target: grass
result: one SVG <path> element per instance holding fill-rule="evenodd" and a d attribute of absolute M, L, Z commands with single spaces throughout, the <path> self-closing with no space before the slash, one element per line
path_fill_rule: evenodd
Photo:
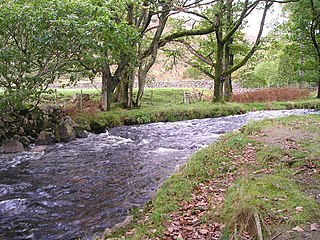
<path fill-rule="evenodd" d="M 200 185 L 207 185 L 209 180 L 219 179 L 220 176 L 234 174 L 235 178 L 231 186 L 227 191 L 223 202 L 213 211 L 209 210 L 201 221 L 207 224 L 218 221 L 225 224 L 224 235 L 222 239 L 228 239 L 242 232 L 256 235 L 254 217 L 256 212 L 261 220 L 265 236 L 271 237 L 274 229 L 291 227 L 310 222 L 320 217 L 319 206 L 315 199 L 303 192 L 307 188 L 297 180 L 296 169 L 310 162 L 310 158 L 319 156 L 320 148 L 320 137 L 304 139 L 299 142 L 299 149 L 283 149 L 275 147 L 268 148 L 255 138 L 262 130 L 274 126 L 281 126 L 319 133 L 320 115 L 312 115 L 300 117 L 291 117 L 253 122 L 238 131 L 225 135 L 217 142 L 199 151 L 192 156 L 180 172 L 176 173 L 166 180 L 158 191 L 155 199 L 144 210 L 144 214 L 135 220 L 128 228 L 114 233 L 111 237 L 120 238 L 126 236 L 125 239 L 154 239 L 158 237 L 164 237 L 165 226 L 169 219 L 169 215 L 174 212 L 178 212 L 182 202 L 190 201 L 192 192 Z M 234 162 L 246 155 L 248 146 L 255 151 L 254 155 L 257 159 L 254 164 L 240 162 L 234 167 Z M 290 165 L 285 162 L 287 153 L 300 159 L 299 164 Z M 308 182 L 308 188 L 316 187 Z M 131 229 L 131 235 L 124 234 Z M 297 207 L 304 209 L 297 212 Z M 270 168 L 270 171 L 263 171 Z"/>
<path fill-rule="evenodd" d="M 244 231 L 251 232 L 251 235 L 255 235 L 255 223 L 253 219 L 253 213 L 258 212 L 262 220 L 269 223 L 269 227 L 265 229 L 269 231 L 272 227 L 285 222 L 286 225 L 295 226 L 299 224 L 304 224 L 310 220 L 320 216 L 315 213 L 315 211 L 319 206 L 314 199 L 301 192 L 299 185 L 292 178 L 292 172 L 281 169 L 283 170 L 276 171 L 271 175 L 264 175 L 260 177 L 254 177 L 250 176 L 242 178 L 236 181 L 232 188 L 230 188 L 225 199 L 222 214 L 223 221 L 227 223 L 229 229 L 238 228 L 238 231 Z M 296 207 L 300 207 L 304 210 L 302 212 L 296 211 Z"/>

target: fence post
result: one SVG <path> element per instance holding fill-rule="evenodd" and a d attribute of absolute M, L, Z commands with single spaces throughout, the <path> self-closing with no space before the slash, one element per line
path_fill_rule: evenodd
<path fill-rule="evenodd" d="M 81 88 L 80 97 L 80 108 L 82 111 L 83 107 L 83 91 Z"/>
<path fill-rule="evenodd" d="M 153 90 L 151 90 L 151 101 L 150 99 L 151 102 L 152 107 L 153 105 Z"/>
<path fill-rule="evenodd" d="M 183 98 L 183 102 L 186 104 L 190 104 L 190 93 L 188 92 L 184 92 Z"/>
<path fill-rule="evenodd" d="M 58 99 L 57 94 L 57 89 L 54 90 L 55 94 L 55 103 L 57 106 L 57 97 Z"/>

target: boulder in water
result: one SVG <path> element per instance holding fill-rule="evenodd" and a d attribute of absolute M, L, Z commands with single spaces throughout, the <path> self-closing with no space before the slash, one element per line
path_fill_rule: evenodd
<path fill-rule="evenodd" d="M 28 147 L 28 146 L 30 143 L 30 141 L 27 136 L 22 136 L 15 134 L 17 135 L 14 135 L 12 139 L 16 140 L 22 143 L 24 147 Z"/>
<path fill-rule="evenodd" d="M 97 122 L 95 121 L 94 121 L 90 123 L 90 127 L 92 132 L 96 134 L 106 133 L 104 132 L 106 132 L 106 128 L 107 127 L 103 126 Z"/>
<path fill-rule="evenodd" d="M 11 139 L 13 140 L 8 140 L 3 143 L 2 147 L 2 151 L 5 153 L 15 153 L 19 152 L 24 151 L 24 147 L 22 143 L 19 141 L 15 139 Z"/>
<path fill-rule="evenodd" d="M 56 140 L 55 136 L 52 132 L 46 131 L 41 131 L 36 141 L 36 144 L 41 145 L 49 145 L 54 144 Z"/>
<path fill-rule="evenodd" d="M 59 126 L 57 131 L 58 137 L 58 139 L 62 142 L 69 142 L 75 140 L 76 136 L 76 133 L 73 127 L 68 124 L 69 123 L 64 122 Z"/>
<path fill-rule="evenodd" d="M 88 137 L 88 135 L 83 128 L 79 127 L 74 127 L 75 132 L 76 136 L 76 138 L 84 138 Z"/>

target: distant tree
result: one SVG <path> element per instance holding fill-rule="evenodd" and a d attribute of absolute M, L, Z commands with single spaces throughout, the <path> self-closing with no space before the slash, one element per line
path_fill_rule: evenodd
<path fill-rule="evenodd" d="M 215 2 L 201 13 L 195 12 L 194 14 L 201 18 L 200 25 L 212 25 L 214 28 L 214 32 L 204 38 L 198 39 L 198 43 L 188 39 L 178 39 L 195 57 L 193 61 L 188 61 L 190 65 L 200 70 L 214 80 L 214 101 L 220 101 L 228 97 L 232 91 L 231 75 L 245 65 L 259 47 L 267 13 L 270 8 L 273 4 L 273 1 L 234 1 L 236 0 L 226 1 L 220 0 Z M 244 43 L 243 33 L 241 31 L 244 27 L 247 18 L 253 10 L 262 7 L 262 12 L 260 20 L 260 25 L 255 42 L 250 46 Z"/>
<path fill-rule="evenodd" d="M 288 19 L 287 26 L 289 35 L 291 40 L 295 43 L 295 46 L 300 46 L 300 62 L 301 66 L 305 66 L 305 68 L 310 72 L 306 75 L 304 69 L 300 69 L 300 77 L 303 78 L 306 76 L 313 77 L 313 81 L 318 83 L 318 92 L 317 97 L 320 98 L 320 30 L 320 2 L 315 0 L 301 0 L 294 3 L 290 3 L 285 10 L 287 10 L 288 14 Z"/>
<path fill-rule="evenodd" d="M 277 80 L 277 62 L 265 61 L 260 63 L 256 66 L 254 73 L 255 79 L 255 80 L 259 82 L 260 82 L 261 86 L 272 87 L 274 87 L 279 86 L 279 82 Z"/>

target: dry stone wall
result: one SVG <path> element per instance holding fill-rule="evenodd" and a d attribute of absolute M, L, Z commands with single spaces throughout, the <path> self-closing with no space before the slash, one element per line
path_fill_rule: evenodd
<path fill-rule="evenodd" d="M 70 117 L 64 115 L 60 106 L 50 105 L 45 106 L 37 107 L 33 109 L 24 109 L 19 111 L 2 114 L 0 118 L 0 141 L 1 151 L 4 153 L 12 153 L 21 151 L 32 143 L 35 143 L 41 145 L 48 145 L 57 142 L 68 142 L 73 140 L 77 137 L 85 137 L 87 136 L 83 129 L 79 128 L 76 123 L 74 123 Z"/>

